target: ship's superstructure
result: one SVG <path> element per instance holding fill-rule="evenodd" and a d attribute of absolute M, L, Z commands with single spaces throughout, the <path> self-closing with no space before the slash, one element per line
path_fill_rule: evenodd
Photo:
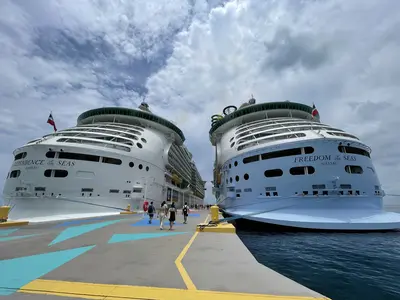
<path fill-rule="evenodd" d="M 247 219 L 278 225 L 316 229 L 355 230 L 375 230 L 400 228 L 400 214 L 382 212 L 382 201 L 384 194 L 371 158 L 371 149 L 355 136 L 340 129 L 321 123 L 319 114 L 315 106 L 311 107 L 303 104 L 286 101 L 257 104 L 253 98 L 238 109 L 234 106 L 229 106 L 224 109 L 224 115 L 213 115 L 210 136 L 211 143 L 215 146 L 214 183 L 213 192 L 219 205 L 227 214 L 241 216 Z"/>
<path fill-rule="evenodd" d="M 77 126 L 56 132 L 30 142 L 14 151 L 14 161 L 8 174 L 3 193 L 6 204 L 10 203 L 13 207 L 10 214 L 11 219 L 31 218 L 50 215 L 111 212 L 126 209 L 129 203 L 132 209 L 140 208 L 144 201 L 154 201 L 156 206 L 165 199 L 168 203 L 175 202 L 179 206 L 185 201 L 193 205 L 202 203 L 204 196 L 204 184 L 189 151 L 184 144 L 185 138 L 181 130 L 170 121 L 152 114 L 147 103 L 143 102 L 138 110 L 118 107 L 107 107 L 90 110 L 83 113 L 78 117 Z"/>

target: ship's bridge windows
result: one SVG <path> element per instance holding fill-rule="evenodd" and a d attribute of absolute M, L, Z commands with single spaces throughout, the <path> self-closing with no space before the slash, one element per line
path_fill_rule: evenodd
<path fill-rule="evenodd" d="M 14 159 L 15 161 L 18 160 L 25 158 L 27 156 L 27 152 L 23 152 L 19 153 L 15 155 L 15 159 Z"/>
<path fill-rule="evenodd" d="M 59 152 L 59 154 L 58 158 L 61 159 L 65 159 L 78 160 L 95 162 L 99 162 L 100 157 L 95 155 L 86 154 L 67 152 Z"/>
<path fill-rule="evenodd" d="M 315 172 L 315 168 L 311 166 L 301 166 L 297 167 L 292 167 L 289 172 L 290 172 L 291 175 L 299 175 L 314 174 Z"/>
<path fill-rule="evenodd" d="M 56 153 L 55 151 L 51 151 L 51 150 L 47 152 L 45 156 L 48 158 L 54 158 Z"/>
<path fill-rule="evenodd" d="M 261 154 L 261 159 L 263 160 L 277 158 L 291 156 L 301 155 L 301 148 L 292 148 L 294 149 L 289 149 L 277 151 L 266 153 Z"/>
<path fill-rule="evenodd" d="M 20 170 L 14 170 L 10 172 L 10 177 L 8 178 L 18 178 L 20 176 L 21 172 Z"/>
<path fill-rule="evenodd" d="M 134 193 L 142 193 L 142 188 L 133 188 L 132 191 Z"/>
<path fill-rule="evenodd" d="M 106 157 L 102 157 L 102 163 L 106 163 L 111 164 L 120 165 L 122 164 L 122 160 L 114 158 Z"/>
<path fill-rule="evenodd" d="M 129 147 L 125 146 L 119 145 L 103 142 L 98 141 L 81 139 L 75 138 L 62 138 L 57 140 L 57 142 L 84 144 L 85 145 L 93 145 L 101 147 L 110 148 L 128 152 L 132 151 L 131 150 Z"/>
<path fill-rule="evenodd" d="M 253 162 L 259 161 L 260 159 L 260 155 L 253 155 L 255 156 L 250 156 L 243 159 L 243 163 L 246 164 Z"/>
<path fill-rule="evenodd" d="M 44 175 L 45 177 L 49 177 L 64 178 L 68 176 L 68 171 L 66 170 L 57 169 L 51 170 L 53 169 L 48 169 L 44 171 Z"/>
<path fill-rule="evenodd" d="M 110 188 L 109 193 L 119 193 L 119 190 L 117 189 L 111 189 Z"/>
<path fill-rule="evenodd" d="M 54 177 L 61 178 L 67 177 L 68 175 L 68 171 L 66 170 L 54 170 Z"/>
<path fill-rule="evenodd" d="M 363 170 L 361 166 L 351 165 L 347 165 L 345 166 L 345 170 L 347 173 L 354 174 L 362 174 L 363 172 Z"/>
<path fill-rule="evenodd" d="M 343 153 L 352 154 L 356 154 L 365 156 L 370 157 L 370 156 L 369 152 L 363 149 L 355 147 L 349 146 L 345 146 L 339 145 L 338 148 L 339 152 Z"/>
<path fill-rule="evenodd" d="M 266 138 L 254 139 L 247 141 L 246 140 L 246 144 L 243 144 L 237 147 L 237 150 L 240 151 L 249 147 L 271 142 L 276 141 L 289 139 L 293 139 L 302 137 L 306 137 L 306 134 L 301 132 L 294 132 L 290 134 L 281 135 L 277 136 L 271 136 Z"/>
<path fill-rule="evenodd" d="M 283 171 L 280 169 L 269 169 L 271 170 L 266 170 L 264 173 L 265 177 L 279 177 L 283 175 Z"/>

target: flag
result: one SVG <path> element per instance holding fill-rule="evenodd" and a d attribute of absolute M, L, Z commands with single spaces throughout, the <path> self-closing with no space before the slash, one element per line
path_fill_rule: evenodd
<path fill-rule="evenodd" d="M 313 118 L 319 115 L 319 113 L 317 109 L 316 108 L 315 104 L 313 102 L 313 108 L 311 113 Z"/>
<path fill-rule="evenodd" d="M 51 112 L 48 118 L 47 123 L 51 125 L 52 126 L 53 126 L 55 133 L 57 130 L 53 117 Z"/>

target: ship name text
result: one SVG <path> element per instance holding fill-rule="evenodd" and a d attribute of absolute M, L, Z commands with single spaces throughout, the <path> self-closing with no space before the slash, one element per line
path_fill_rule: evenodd
<path fill-rule="evenodd" d="M 75 161 L 69 160 L 51 160 L 47 161 L 43 159 L 38 159 L 40 160 L 22 160 L 14 162 L 13 166 L 24 166 L 31 169 L 33 167 L 37 167 L 46 165 L 51 166 L 71 167 L 75 166 Z"/>
<path fill-rule="evenodd" d="M 295 157 L 294 159 L 294 163 L 313 162 L 320 162 L 327 165 L 330 164 L 336 164 L 337 161 L 342 161 L 340 160 L 349 161 L 355 161 L 357 160 L 356 156 L 352 155 L 303 155 L 305 156 Z"/>

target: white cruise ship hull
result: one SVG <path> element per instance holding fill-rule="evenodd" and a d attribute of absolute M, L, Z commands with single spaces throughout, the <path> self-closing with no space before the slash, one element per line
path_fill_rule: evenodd
<path fill-rule="evenodd" d="M 102 197 L 91 198 L 73 197 L 66 198 L 64 197 L 14 197 L 8 201 L 6 198 L 6 204 L 10 205 L 12 208 L 9 215 L 9 220 L 30 220 L 50 218 L 61 219 L 65 216 L 78 216 L 102 214 L 118 214 L 130 205 L 132 210 L 136 210 L 140 204 L 140 199 L 135 200 L 130 198 L 119 199 L 115 198 L 110 201 L 110 198 Z"/>
<path fill-rule="evenodd" d="M 238 207 L 234 209 L 222 209 L 226 214 L 235 217 L 263 223 L 288 227 L 317 230 L 354 231 L 366 231 L 395 230 L 400 228 L 400 214 L 392 212 L 386 212 L 381 209 L 379 202 L 382 200 L 378 198 L 370 198 L 362 196 L 356 199 L 347 197 L 299 197 L 283 198 L 279 197 L 267 203 L 251 205 L 244 207 Z M 260 202 L 266 199 L 256 199 Z M 225 202 L 232 202 L 228 200 Z"/>

